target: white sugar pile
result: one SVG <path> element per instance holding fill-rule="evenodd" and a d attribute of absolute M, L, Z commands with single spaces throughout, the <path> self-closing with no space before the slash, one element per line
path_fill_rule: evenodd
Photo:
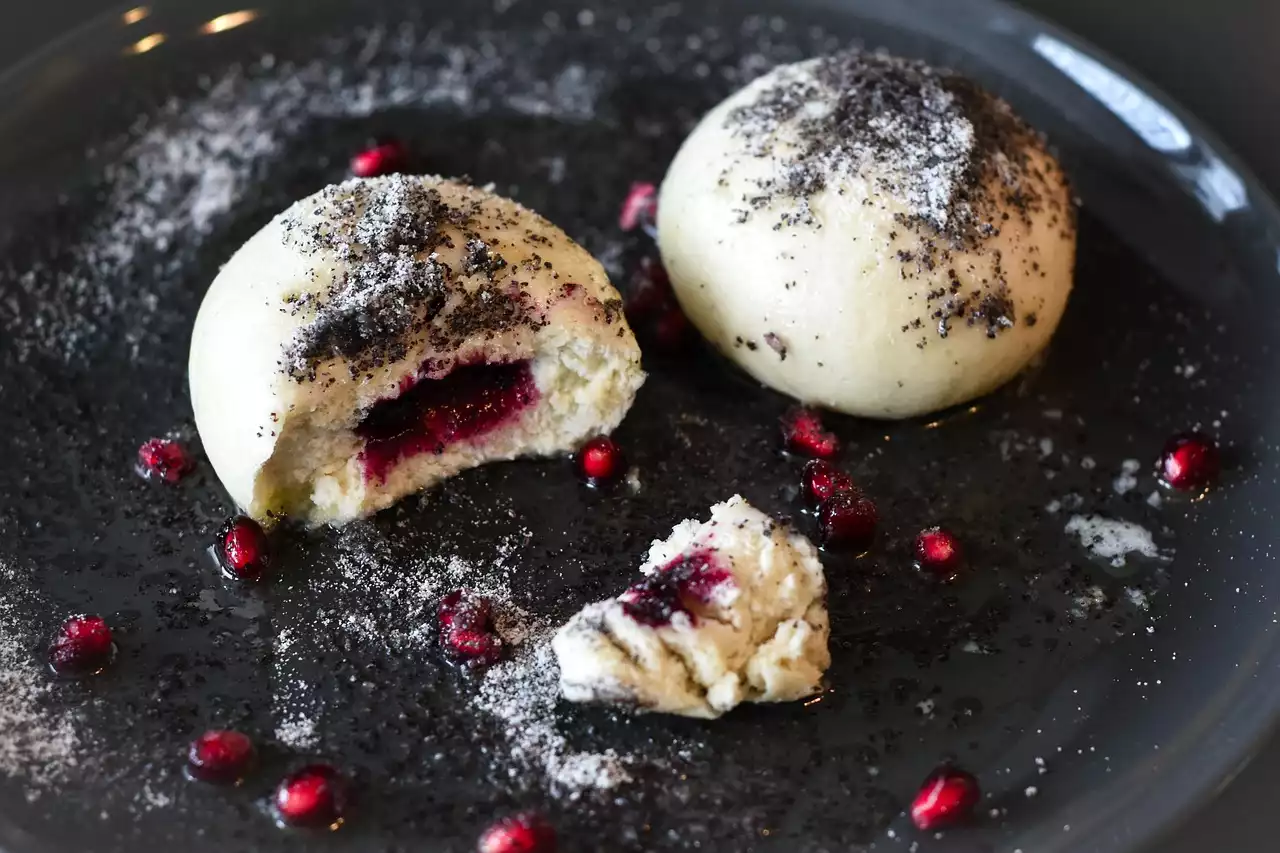
<path fill-rule="evenodd" d="M 1109 561 L 1112 567 L 1125 567 L 1127 555 L 1136 554 L 1153 559 L 1162 557 L 1150 531 L 1136 523 L 1094 515 L 1073 515 L 1065 526 L 1065 532 L 1076 536 L 1082 546 L 1097 558 Z"/>
<path fill-rule="evenodd" d="M 86 750 L 80 731 L 83 719 L 79 712 L 56 712 L 48 707 L 51 677 L 33 651 L 40 643 L 26 613 L 38 612 L 25 578 L 16 567 L 0 562 L 0 580 L 5 592 L 0 598 L 0 775 L 22 779 L 27 786 L 27 796 L 33 800 L 44 791 L 68 779 L 84 763 Z"/>

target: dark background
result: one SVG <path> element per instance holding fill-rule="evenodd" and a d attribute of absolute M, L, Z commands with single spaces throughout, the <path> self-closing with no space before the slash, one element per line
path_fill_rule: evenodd
<path fill-rule="evenodd" d="M 1021 0 L 1019 4 L 1068 28 L 1131 66 L 1216 130 L 1226 143 L 1261 177 L 1274 196 L 1280 195 L 1280 3 L 1275 0 Z M 1275 790 L 1280 790 L 1280 739 L 1274 739 L 1231 784 L 1171 837 L 1152 848 L 1148 853 L 1201 853 L 1270 851 L 1278 848 L 1272 834 Z M 100 12 L 121 5 L 97 0 L 57 0 L 42 9 L 10 3 L 0 13 L 0 67 L 17 60 L 29 51 Z"/>

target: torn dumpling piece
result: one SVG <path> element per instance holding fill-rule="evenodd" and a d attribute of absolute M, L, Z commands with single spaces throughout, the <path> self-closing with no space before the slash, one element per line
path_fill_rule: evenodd
<path fill-rule="evenodd" d="M 676 526 L 668 539 L 654 543 L 641 570 L 645 578 L 614 599 L 587 606 L 558 631 L 553 640 L 564 696 L 571 701 L 622 704 L 645 710 L 715 719 L 742 702 L 780 702 L 800 699 L 816 693 L 829 661 L 825 579 L 816 549 L 807 539 L 736 497 L 713 507 L 710 522 L 688 520 Z"/>
<path fill-rule="evenodd" d="M 335 184 L 295 204 L 260 230 L 228 262 L 205 295 L 193 332 L 189 376 L 197 426 L 210 461 L 233 499 L 257 519 L 276 513 L 315 523 L 339 523 L 375 512 L 464 469 L 499 460 L 564 453 L 619 425 L 643 380 L 639 349 L 621 311 L 621 301 L 600 265 L 552 223 L 516 203 L 474 187 L 439 177 L 394 176 Z"/>

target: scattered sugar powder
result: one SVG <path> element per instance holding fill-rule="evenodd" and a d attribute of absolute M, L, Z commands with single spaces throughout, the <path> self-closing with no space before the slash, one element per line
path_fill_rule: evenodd
<path fill-rule="evenodd" d="M 517 765 L 541 773 L 551 794 L 576 799 L 585 790 L 608 790 L 631 780 L 627 767 L 635 762 L 634 757 L 619 754 L 612 749 L 597 753 L 573 751 L 557 729 L 555 709 L 559 693 L 559 671 L 550 644 L 552 632 L 544 625 L 533 628 L 526 642 L 518 648 L 512 658 L 493 667 L 485 674 L 475 701 L 476 707 L 494 716 L 503 723 L 511 757 Z"/>
<path fill-rule="evenodd" d="M 572 61 L 544 74 L 535 69 L 544 47 L 529 34 L 479 33 L 474 44 L 458 44 L 456 33 L 406 24 L 396 29 L 368 28 L 328 43 L 329 56 L 295 64 L 265 56 L 257 62 L 232 66 L 219 77 L 202 81 L 202 94 L 190 100 L 172 99 L 158 110 L 139 116 L 124 137 L 90 152 L 105 201 L 82 241 L 21 262 L 0 261 L 0 282 L 15 285 L 0 303 L 0 327 L 13 336 L 19 358 L 38 352 L 73 360 L 86 358 L 103 340 L 107 328 L 120 329 L 135 355 L 169 294 L 184 285 L 181 276 L 198 250 L 282 155 L 291 139 L 298 138 L 315 120 L 366 116 L 383 109 L 449 107 L 467 114 L 499 110 L 576 122 L 593 117 L 605 72 Z M 364 62 L 345 61 L 358 54 Z"/>
<path fill-rule="evenodd" d="M 1144 557 L 1155 559 L 1162 556 L 1149 530 L 1136 523 L 1113 519 L 1098 515 L 1072 515 L 1065 528 L 1065 532 L 1075 535 L 1081 544 L 1095 557 L 1109 561 L 1114 568 L 1126 566 L 1126 555 L 1138 554 Z"/>
<path fill-rule="evenodd" d="M 78 711 L 56 711 L 50 707 L 50 677 L 32 650 L 38 646 L 40 639 L 26 614 L 39 611 L 25 578 L 17 567 L 0 561 L 0 579 L 3 583 L 4 595 L 0 597 L 0 774 L 24 781 L 29 800 L 66 780 L 82 765 L 85 752 L 81 729 L 84 720 Z"/>
<path fill-rule="evenodd" d="M 1124 495 L 1136 488 L 1138 484 L 1137 474 L 1141 468 L 1141 463 L 1135 459 L 1127 459 L 1122 462 L 1120 472 L 1113 482 L 1113 489 L 1117 494 Z"/>

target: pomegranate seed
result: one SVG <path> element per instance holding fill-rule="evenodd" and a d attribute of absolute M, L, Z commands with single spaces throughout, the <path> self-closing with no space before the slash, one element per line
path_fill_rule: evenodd
<path fill-rule="evenodd" d="M 500 820 L 487 829 L 480 837 L 477 847 L 478 853 L 553 853 L 556 849 L 556 834 L 553 827 L 538 815 L 530 812 L 523 812 Z"/>
<path fill-rule="evenodd" d="M 488 631 L 491 624 L 491 603 L 488 598 L 474 594 L 466 590 L 456 590 L 442 598 L 437 609 L 439 626 L 442 633 L 447 633 L 452 630 L 463 630 Z"/>
<path fill-rule="evenodd" d="M 253 762 L 254 748 L 251 740 L 240 732 L 228 730 L 210 730 L 201 735 L 191 743 L 188 754 L 187 769 L 190 776 L 198 780 L 222 784 L 238 783 L 246 774 Z"/>
<path fill-rule="evenodd" d="M 273 797 L 274 807 L 278 820 L 285 825 L 300 827 L 325 827 L 336 828 L 343 820 L 348 804 L 348 792 L 346 780 L 332 766 L 324 764 L 312 764 L 299 769 L 280 782 Z"/>
<path fill-rule="evenodd" d="M 404 171 L 408 160 L 408 151 L 402 142 L 392 140 L 378 143 L 354 155 L 350 163 L 350 171 L 358 177 L 367 178 L 376 177 Z"/>
<path fill-rule="evenodd" d="M 916 826 L 922 830 L 928 831 L 954 825 L 969 817 L 980 798 L 980 789 L 976 778 L 965 771 L 950 767 L 944 767 L 935 771 L 924 783 L 913 801 L 911 808 L 911 817 Z"/>
<path fill-rule="evenodd" d="M 81 614 L 68 618 L 62 625 L 52 641 L 48 653 L 49 664 L 55 673 L 66 676 L 81 676 L 97 673 L 110 663 L 115 653 L 112 631 L 103 618 L 98 616 Z"/>
<path fill-rule="evenodd" d="M 782 433 L 785 447 L 792 452 L 809 457 L 826 459 L 834 456 L 839 451 L 839 440 L 835 435 L 824 430 L 821 418 L 817 412 L 803 407 L 795 407 L 788 411 L 782 419 Z"/>
<path fill-rule="evenodd" d="M 627 316 L 633 322 L 647 319 L 657 315 L 673 304 L 673 295 L 668 275 L 661 263 L 650 257 L 646 257 L 641 260 L 639 269 L 632 277 L 629 289 L 629 296 L 623 308 Z"/>
<path fill-rule="evenodd" d="M 666 309 L 656 322 L 653 328 L 654 339 L 658 346 L 669 352 L 679 351 L 689 342 L 689 336 L 690 324 L 686 316 L 678 306 L 672 305 Z"/>
<path fill-rule="evenodd" d="M 963 561 L 963 555 L 959 540 L 949 531 L 937 526 L 920 531 L 915 541 L 915 554 L 917 567 L 928 571 L 943 580 L 953 579 L 957 574 Z"/>
<path fill-rule="evenodd" d="M 252 581 L 261 579 L 270 564 L 270 549 L 266 534 L 259 524 L 246 516 L 235 516 L 228 520 L 219 531 L 217 537 L 218 556 L 226 574 L 238 580 Z"/>
<path fill-rule="evenodd" d="M 456 628 L 445 633 L 445 646 L 451 658 L 471 669 L 488 667 L 498 662 L 501 658 L 503 646 L 501 638 L 491 631 L 460 628 Z"/>
<path fill-rule="evenodd" d="M 621 476 L 625 468 L 625 458 L 620 446 L 611 438 L 603 436 L 589 440 L 579 454 L 579 466 L 581 474 L 591 484 L 596 485 L 614 480 Z"/>
<path fill-rule="evenodd" d="M 638 227 L 652 226 L 656 218 L 657 210 L 657 188 L 653 183 L 643 182 L 633 182 L 622 205 L 619 216 L 619 227 L 626 232 L 634 230 Z"/>
<path fill-rule="evenodd" d="M 1176 490 L 1185 491 L 1202 489 L 1212 484 L 1217 478 L 1222 467 L 1218 447 L 1212 438 L 1200 433 L 1185 433 L 1172 437 L 1166 445 L 1157 466 L 1159 477 L 1164 484 Z"/>
<path fill-rule="evenodd" d="M 856 491 L 852 478 L 823 459 L 814 459 L 805 464 L 802 474 L 802 493 L 807 504 L 812 507 L 818 506 L 824 501 L 836 494 Z"/>
<path fill-rule="evenodd" d="M 169 439 L 152 438 L 138 448 L 136 471 L 146 480 L 158 480 L 171 484 L 177 483 L 194 468 L 194 463 L 183 446 L 177 442 Z"/>
<path fill-rule="evenodd" d="M 836 493 L 820 505 L 818 515 L 820 544 L 826 548 L 849 551 L 861 554 L 869 550 L 874 540 L 878 521 L 878 512 L 874 503 L 859 491 Z"/>

